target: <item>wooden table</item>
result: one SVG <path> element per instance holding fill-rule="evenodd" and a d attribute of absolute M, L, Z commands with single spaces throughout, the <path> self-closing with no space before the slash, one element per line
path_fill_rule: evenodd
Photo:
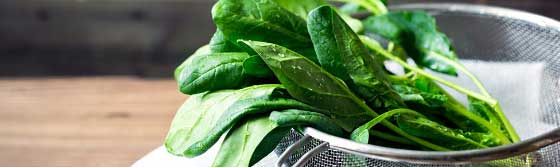
<path fill-rule="evenodd" d="M 0 78 L 0 166 L 13 167 L 33 166 L 42 167 L 54 166 L 93 167 L 130 166 L 133 162 L 161 144 L 165 136 L 171 120 L 176 110 L 187 97 L 177 91 L 176 83 L 172 80 L 150 80 L 127 77 L 84 77 L 80 78 L 68 78 L 20 79 Z"/>

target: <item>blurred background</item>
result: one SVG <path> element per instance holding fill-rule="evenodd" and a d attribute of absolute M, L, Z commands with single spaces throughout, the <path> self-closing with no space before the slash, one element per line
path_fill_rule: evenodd
<path fill-rule="evenodd" d="M 210 16 L 210 10 L 214 1 L 210 0 L 115 0 L 111 1 L 99 0 L 1 0 L 0 5 L 0 76 L 4 77 L 39 76 L 81 76 L 104 75 L 131 75 L 147 77 L 171 77 L 173 68 L 197 48 L 207 43 L 215 29 Z M 485 4 L 501 6 L 529 11 L 560 20 L 560 1 L 556 0 L 482 0 L 438 1 L 430 0 L 430 2 L 455 2 Z M 391 4 L 418 2 L 421 0 L 393 0 Z"/>
<path fill-rule="evenodd" d="M 172 78 L 172 71 L 194 50 L 208 42 L 215 29 L 209 13 L 214 0 L 7 0 L 1 0 L 0 5 L 0 166 L 128 166 L 151 150 L 161 145 L 175 111 L 187 97 L 179 93 Z M 512 8 L 532 12 L 560 20 L 560 0 L 469 0 L 451 1 L 429 0 L 429 2 L 453 2 L 483 4 Z M 417 2 L 421 0 L 393 0 L 391 4 Z"/>

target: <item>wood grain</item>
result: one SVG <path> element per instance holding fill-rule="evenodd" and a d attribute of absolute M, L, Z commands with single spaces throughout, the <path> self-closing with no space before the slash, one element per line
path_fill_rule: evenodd
<path fill-rule="evenodd" d="M 82 167 L 113 166 L 129 166 L 136 160 L 161 144 L 164 138 L 171 120 L 176 110 L 187 97 L 177 91 L 176 84 L 173 80 L 149 80 L 125 77 L 102 77 L 88 78 L 84 78 L 0 79 L 0 166 L 16 167 L 31 166 L 78 166 Z"/>

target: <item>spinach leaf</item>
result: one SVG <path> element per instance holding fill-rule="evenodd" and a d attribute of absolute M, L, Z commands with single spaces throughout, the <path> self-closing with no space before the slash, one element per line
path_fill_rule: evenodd
<path fill-rule="evenodd" d="M 366 9 L 374 15 L 379 15 L 384 14 L 388 12 L 388 10 L 386 6 L 386 1 L 384 0 L 337 0 L 343 2 L 359 4 L 362 7 Z"/>
<path fill-rule="evenodd" d="M 355 92 L 367 101 L 373 108 L 383 108 L 391 106 L 396 109 L 399 106 L 403 106 L 403 103 L 398 95 L 393 91 L 388 82 L 382 68 L 375 62 L 375 58 L 369 55 L 367 48 L 362 44 L 360 39 L 334 10 L 329 6 L 322 6 L 312 11 L 309 16 L 308 21 L 308 28 L 319 62 L 324 69 L 342 80 Z"/>
<path fill-rule="evenodd" d="M 429 92 L 424 92 L 417 89 L 413 87 L 406 85 L 392 85 L 393 88 L 400 96 L 407 105 L 413 105 L 417 104 L 432 108 L 438 107 L 442 107 L 447 101 L 447 96 L 444 95 L 439 93 Z"/>
<path fill-rule="evenodd" d="M 240 48 L 234 43 L 230 41 L 228 41 L 224 35 L 221 30 L 217 29 L 213 36 L 212 37 L 209 44 L 210 48 L 211 51 L 215 53 L 226 52 L 239 52 L 243 50 Z"/>
<path fill-rule="evenodd" d="M 443 105 L 444 109 L 440 110 L 442 115 L 448 120 L 456 125 L 461 129 L 465 131 L 485 133 L 491 133 L 494 138 L 503 144 L 507 144 L 511 143 L 506 133 L 498 126 L 486 120 L 477 114 L 467 110 L 467 108 L 430 79 L 423 77 L 418 77 L 411 81 L 414 86 L 421 91 L 431 93 L 442 94 L 446 96 L 448 100 Z"/>
<path fill-rule="evenodd" d="M 424 12 L 418 11 L 410 12 L 404 11 L 402 12 L 391 12 L 387 14 L 378 16 L 371 16 L 363 21 L 366 31 L 378 34 L 400 45 L 405 49 L 408 56 L 409 56 L 419 65 L 433 70 L 439 72 L 452 75 L 457 75 L 456 70 L 453 66 L 440 59 L 440 57 L 443 57 L 453 61 L 457 61 L 457 56 L 450 41 L 446 35 L 437 30 L 437 26 L 433 17 Z"/>
<path fill-rule="evenodd" d="M 245 44 L 259 54 L 287 90 L 290 95 L 296 99 L 321 109 L 327 110 L 330 112 L 323 113 L 332 117 L 335 122 L 346 131 L 349 132 L 362 123 L 374 117 L 379 115 L 367 106 L 364 102 L 351 92 L 344 82 L 324 70 L 310 60 L 284 47 L 269 43 L 254 41 L 241 41 Z M 382 121 L 381 123 L 392 131 L 419 144 L 435 150 L 443 151 L 448 149 L 431 143 L 408 134 L 397 127 L 388 121 Z"/>
<path fill-rule="evenodd" d="M 166 140 L 166 146 L 169 152 L 175 155 L 191 157 L 196 156 L 203 153 L 213 145 L 220 137 L 224 133 L 239 120 L 246 115 L 270 112 L 274 110 L 292 109 L 300 109 L 318 112 L 322 111 L 295 100 L 283 98 L 285 90 L 274 84 L 269 85 L 258 85 L 236 90 L 223 90 L 192 95 L 178 111 L 173 121 Z"/>
<path fill-rule="evenodd" d="M 271 78 L 275 76 L 265 63 L 259 56 L 252 56 L 244 60 L 243 65 L 244 72 L 248 75 L 265 78 Z"/>
<path fill-rule="evenodd" d="M 370 129 L 369 132 L 370 135 L 375 137 L 389 141 L 396 143 L 407 145 L 418 145 L 412 141 L 405 138 L 384 132 L 376 130 Z"/>
<path fill-rule="evenodd" d="M 245 76 L 243 72 L 243 63 L 245 59 L 249 58 L 249 54 L 242 52 L 218 53 L 210 53 L 204 52 L 200 54 L 197 52 L 186 60 L 175 72 L 177 81 L 178 81 L 180 92 L 187 94 L 194 94 L 208 91 L 240 87 L 243 83 Z"/>
<path fill-rule="evenodd" d="M 283 85 L 294 98 L 303 102 L 322 109 L 330 111 L 324 114 L 337 118 L 337 123 L 346 130 L 349 131 L 370 117 L 373 113 L 369 113 L 362 108 L 359 103 L 364 103 L 360 99 L 353 94 L 343 82 L 321 68 L 308 59 L 288 49 L 278 45 L 269 43 L 254 41 L 244 41 L 242 42 L 252 48 L 266 63 Z M 354 121 L 341 121 L 346 117 L 351 117 L 348 119 Z"/>
<path fill-rule="evenodd" d="M 275 111 L 271 113 L 269 119 L 281 126 L 291 126 L 306 125 L 311 126 L 317 129 L 330 134 L 338 136 L 342 136 L 344 132 L 340 127 L 338 127 L 332 119 L 322 114 L 315 112 L 300 110 L 292 109 L 288 109 L 290 110 L 286 110 L 279 112 Z"/>
<path fill-rule="evenodd" d="M 289 128 L 281 128 L 276 124 L 265 116 L 259 116 L 261 117 L 256 117 L 245 120 L 236 125 L 226 136 L 224 141 L 212 165 L 214 167 L 248 167 L 253 165 L 273 150 L 275 145 L 279 143 L 283 136 L 289 132 Z"/>
<path fill-rule="evenodd" d="M 211 52 L 209 45 L 204 45 L 198 49 L 187 59 L 176 68 L 174 72 L 174 77 L 177 81 L 181 73 L 185 67 L 186 66 L 192 64 L 192 61 L 195 59 L 199 59 L 196 57 L 203 57 L 209 55 Z"/>
<path fill-rule="evenodd" d="M 297 0 L 274 0 L 276 3 L 285 9 L 302 18 L 305 20 L 307 17 L 310 11 L 320 6 L 329 4 L 326 1 L 322 0 L 303 0 L 305 1 Z"/>
<path fill-rule="evenodd" d="M 470 97 L 468 97 L 469 106 L 468 110 L 473 113 L 483 118 L 489 122 L 490 124 L 494 125 L 500 129 L 504 134 L 508 134 L 505 125 L 503 125 L 493 108 L 487 104 L 487 103 L 477 99 Z"/>
<path fill-rule="evenodd" d="M 354 14 L 361 12 L 367 12 L 367 9 L 359 4 L 357 3 L 351 2 L 349 2 L 339 7 L 339 11 L 341 12 L 349 15 Z"/>
<path fill-rule="evenodd" d="M 281 45 L 297 51 L 315 61 L 315 54 L 309 52 L 312 45 L 308 35 L 305 20 L 301 17 L 294 14 L 277 3 L 273 0 L 261 0 L 257 1 L 251 0 L 219 0 L 214 6 L 212 10 L 213 19 L 217 26 L 228 40 L 235 42 L 240 39 L 263 41 L 269 42 Z"/>
<path fill-rule="evenodd" d="M 419 137 L 428 139 L 433 142 L 451 149 L 456 150 L 476 149 L 487 148 L 487 146 L 472 140 L 464 136 L 461 131 L 454 130 L 446 127 L 423 117 L 419 117 L 411 115 L 398 115 L 397 120 L 398 126 L 403 130 L 408 133 Z"/>

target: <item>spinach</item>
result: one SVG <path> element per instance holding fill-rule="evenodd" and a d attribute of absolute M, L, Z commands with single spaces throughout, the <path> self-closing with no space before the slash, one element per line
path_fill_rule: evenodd
<path fill-rule="evenodd" d="M 272 72 L 266 65 L 264 61 L 258 56 L 252 56 L 244 60 L 243 65 L 244 72 L 248 75 L 265 78 L 270 78 L 274 76 Z"/>
<path fill-rule="evenodd" d="M 344 81 L 350 88 L 364 99 L 375 108 L 379 108 L 393 106 L 402 106 L 403 103 L 399 96 L 393 91 L 384 75 L 383 70 L 375 61 L 375 57 L 369 56 L 367 49 L 361 42 L 359 38 L 337 13 L 329 6 L 323 6 L 314 10 L 309 14 L 308 23 L 308 29 L 317 54 L 317 58 L 322 68 Z"/>
<path fill-rule="evenodd" d="M 258 85 L 245 88 L 238 90 L 224 90 L 213 92 L 202 93 L 191 96 L 179 110 L 176 115 L 166 140 L 166 146 L 169 152 L 176 155 L 191 157 L 196 156 L 203 153 L 213 145 L 219 138 L 225 132 L 239 120 L 246 115 L 270 112 L 274 110 L 292 109 L 303 109 L 318 112 L 322 112 L 320 110 L 295 100 L 283 98 L 288 93 L 283 93 L 284 90 L 274 83 L 269 85 Z"/>
<path fill-rule="evenodd" d="M 382 15 L 369 17 L 365 20 L 363 22 L 366 32 L 370 32 L 378 34 L 402 46 L 405 50 L 408 56 L 414 59 L 417 64 L 421 66 L 426 67 L 435 71 L 452 75 L 457 75 L 456 70 L 454 67 L 440 58 L 443 57 L 453 61 L 457 61 L 457 56 L 450 41 L 445 34 L 438 31 L 434 18 L 426 13 L 425 12 L 417 11 L 411 12 L 406 11 L 402 12 L 392 12 Z"/>
<path fill-rule="evenodd" d="M 449 39 L 437 29 L 434 18 L 423 12 L 388 12 L 383 0 L 338 0 L 349 3 L 340 10 L 322 0 L 297 1 L 293 0 L 219 0 L 212 9 L 212 17 L 218 28 L 209 43 L 199 49 L 176 68 L 174 76 L 178 83 L 180 91 L 191 96 L 180 108 L 172 122 L 165 144 L 167 151 L 174 155 L 192 157 L 203 154 L 224 135 L 224 141 L 212 166 L 251 166 L 270 153 L 290 129 L 310 126 L 335 136 L 348 137 L 357 142 L 409 149 L 423 149 L 441 151 L 473 149 L 479 149 L 507 144 L 518 141 L 517 135 L 501 111 L 500 107 L 473 74 L 457 62 L 457 57 Z M 424 71 L 422 67 L 446 74 L 457 75 L 457 70 L 464 73 L 474 81 L 481 93 L 476 93 Z M 469 96 L 469 107 L 467 108 L 439 86 L 436 81 Z M 404 68 L 406 75 L 395 75 L 383 67 L 386 60 L 394 61 Z M 348 14 L 364 9 L 374 14 L 362 22 L 352 18 Z M 375 33 L 389 40 L 386 47 L 361 33 L 365 24 L 366 33 Z M 362 157 L 347 156 L 357 163 L 366 163 Z M 406 62 L 409 56 L 418 64 L 418 68 Z M 384 127 L 373 127 L 379 123 Z"/>
<path fill-rule="evenodd" d="M 370 121 L 363 125 L 357 128 L 351 133 L 351 137 L 350 138 L 355 141 L 362 143 L 368 143 L 369 141 L 369 135 L 370 137 L 369 131 L 372 127 L 384 120 L 396 114 L 413 114 L 423 116 L 415 111 L 407 109 L 395 109 L 390 111 L 389 111 L 382 114 L 376 117 Z"/>
<path fill-rule="evenodd" d="M 243 63 L 245 59 L 249 58 L 249 54 L 242 52 L 218 53 L 210 53 L 201 51 L 202 53 L 197 52 L 186 60 L 175 72 L 180 91 L 186 94 L 194 94 L 208 91 L 240 87 L 243 83 L 244 79 L 246 76 L 243 72 Z"/>
<path fill-rule="evenodd" d="M 241 41 L 254 50 L 266 63 L 283 85 L 294 98 L 310 105 L 329 111 L 328 113 L 324 113 L 338 118 L 351 117 L 363 121 L 372 114 L 360 107 L 361 100 L 353 94 L 343 82 L 322 69 L 317 65 L 308 59 L 288 49 L 278 45 L 269 43 L 254 41 Z M 348 131 L 356 127 L 358 121 L 348 122 L 336 122 L 342 124 L 341 127 Z"/>
<path fill-rule="evenodd" d="M 289 128 L 282 128 L 269 119 L 265 116 L 261 116 L 248 119 L 237 125 L 227 134 L 223 143 L 212 165 L 214 167 L 247 167 L 253 165 L 269 153 L 271 152 L 275 145 L 279 143 L 282 137 L 289 132 Z"/>
<path fill-rule="evenodd" d="M 341 12 L 349 15 L 354 14 L 361 12 L 366 12 L 367 10 L 366 8 L 357 3 L 352 2 L 348 2 L 341 6 L 340 5 L 339 11 Z"/>
<path fill-rule="evenodd" d="M 218 28 L 212 37 L 209 44 L 210 48 L 211 51 L 215 53 L 224 52 L 239 52 L 243 50 L 234 43 L 232 42 L 227 40 L 223 33 L 222 33 Z"/>
<path fill-rule="evenodd" d="M 211 52 L 209 45 L 204 45 L 198 49 L 187 59 L 176 68 L 174 72 L 174 78 L 177 80 L 180 76 L 183 70 L 187 65 L 189 66 L 191 65 L 193 60 L 195 59 L 199 59 L 196 57 L 203 57 L 209 55 Z"/>
<path fill-rule="evenodd" d="M 322 114 L 315 112 L 308 111 L 302 110 L 291 109 L 280 112 L 275 111 L 271 113 L 269 119 L 281 126 L 292 126 L 305 125 L 309 125 L 322 131 L 330 134 L 338 136 L 342 136 L 344 132 L 341 128 L 336 125 L 332 119 Z"/>
<path fill-rule="evenodd" d="M 410 115 L 399 115 L 397 118 L 397 122 L 399 127 L 406 132 L 413 135 L 424 138 L 429 139 L 435 143 L 446 147 L 454 150 L 477 149 L 486 148 L 488 147 L 470 139 L 466 137 L 459 131 L 454 130 L 446 127 L 423 117 L 421 117 Z"/>
<path fill-rule="evenodd" d="M 216 25 L 227 39 L 235 43 L 239 39 L 263 41 L 270 42 L 284 46 L 297 51 L 305 55 L 309 58 L 313 60 L 315 55 L 309 52 L 308 48 L 312 48 L 312 44 L 309 38 L 307 31 L 305 20 L 301 17 L 291 12 L 277 3 L 273 0 L 261 0 L 257 1 L 251 0 L 219 0 L 214 6 L 212 10 L 212 16 Z"/>
<path fill-rule="evenodd" d="M 290 95 L 303 102 L 322 109 L 331 111 L 323 114 L 331 115 L 336 123 L 346 131 L 350 131 L 372 117 L 378 116 L 378 114 L 367 106 L 363 101 L 351 92 L 344 82 L 324 70 L 310 60 L 284 47 L 269 43 L 254 41 L 241 41 L 245 44 L 259 54 L 287 90 Z M 390 122 L 385 120 L 380 123 L 398 134 L 431 149 L 444 151 L 449 149 L 431 143 L 408 134 L 397 127 Z"/>
<path fill-rule="evenodd" d="M 399 95 L 407 105 L 413 105 L 418 104 L 423 106 L 432 108 L 436 107 L 440 107 L 448 101 L 447 96 L 437 93 L 430 93 L 421 91 L 413 87 L 406 85 L 393 85 L 392 87 Z"/>
<path fill-rule="evenodd" d="M 297 0 L 274 0 L 278 5 L 298 16 L 305 20 L 308 16 L 308 13 L 312 10 L 320 6 L 329 4 L 324 0 L 303 0 L 305 1 Z"/>

